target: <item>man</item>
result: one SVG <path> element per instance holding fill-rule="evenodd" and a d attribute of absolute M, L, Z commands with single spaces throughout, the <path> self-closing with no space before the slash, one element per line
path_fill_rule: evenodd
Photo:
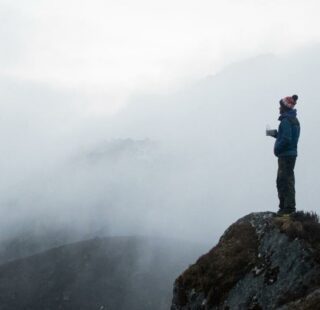
<path fill-rule="evenodd" d="M 279 209 L 278 214 L 280 215 L 294 213 L 296 204 L 295 199 L 295 183 L 294 170 L 297 154 L 297 148 L 300 132 L 300 125 L 296 116 L 297 114 L 296 109 L 294 109 L 298 99 L 297 95 L 292 96 L 286 97 L 280 100 L 280 115 L 279 120 L 280 122 L 278 131 L 274 136 L 276 140 L 274 147 L 274 153 L 278 158 L 278 170 L 276 182 L 279 200 Z"/>

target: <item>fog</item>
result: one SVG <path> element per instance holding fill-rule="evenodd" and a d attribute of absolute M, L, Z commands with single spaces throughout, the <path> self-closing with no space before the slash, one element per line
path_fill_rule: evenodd
<path fill-rule="evenodd" d="M 296 172 L 297 209 L 318 211 L 317 178 L 320 167 L 317 160 L 320 156 L 317 135 L 319 128 L 317 114 L 319 110 L 317 89 L 320 58 L 320 46 L 312 45 L 280 56 L 262 55 L 229 65 L 217 74 L 196 80 L 177 91 L 141 92 L 131 96 L 127 102 L 118 112 L 111 115 L 93 115 L 84 113 L 89 97 L 79 88 L 71 89 L 14 78 L 1 80 L 0 135 L 1 139 L 0 152 L 1 177 L 0 184 L 0 225 L 3 238 L 16 234 L 30 227 L 67 229 L 71 228 L 82 236 L 112 235 L 140 235 L 168 237 L 213 245 L 221 234 L 233 221 L 250 212 L 265 211 L 277 211 L 277 197 L 275 185 L 277 162 L 273 154 L 273 139 L 265 136 L 266 124 L 275 129 L 278 125 L 278 102 L 283 97 L 297 93 L 299 97 L 297 108 L 302 130 Z"/>

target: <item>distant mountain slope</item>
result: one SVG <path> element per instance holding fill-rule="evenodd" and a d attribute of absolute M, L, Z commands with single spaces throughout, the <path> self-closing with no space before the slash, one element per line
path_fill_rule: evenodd
<path fill-rule="evenodd" d="M 180 242 L 160 239 L 152 239 L 136 237 L 114 237 L 112 238 L 94 239 L 71 244 L 52 249 L 45 252 L 4 264 L 0 266 L 0 310 L 40 310 L 75 309 L 79 310 L 126 309 L 136 310 L 151 309 L 168 309 L 170 305 L 172 281 L 201 252 L 195 253 L 194 245 L 184 244 Z"/>
<path fill-rule="evenodd" d="M 0 265 L 10 261 L 19 259 L 39 253 L 48 250 L 52 248 L 82 240 L 90 239 L 89 235 L 85 237 L 73 230 L 61 227 L 53 229 L 54 228 L 47 229 L 41 226 L 41 229 L 37 229 L 34 227 L 27 229 L 21 229 L 21 232 L 8 238 L 0 240 Z"/>

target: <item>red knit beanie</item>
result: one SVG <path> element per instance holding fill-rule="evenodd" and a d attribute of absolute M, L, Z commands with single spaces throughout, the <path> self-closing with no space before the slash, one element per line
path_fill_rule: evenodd
<path fill-rule="evenodd" d="M 284 98 L 280 100 L 280 104 L 285 107 L 290 109 L 294 108 L 295 104 L 296 105 L 298 98 L 297 94 L 292 96 L 284 97 Z"/>

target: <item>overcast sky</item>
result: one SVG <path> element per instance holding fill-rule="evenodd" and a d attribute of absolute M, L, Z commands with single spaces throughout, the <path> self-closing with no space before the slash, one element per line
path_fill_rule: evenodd
<path fill-rule="evenodd" d="M 318 15 L 320 4 L 317 0 L 211 0 L 190 1 L 186 0 L 167 0 L 159 1 L 139 0 L 135 1 L 123 0 L 116 1 L 94 0 L 89 1 L 79 0 L 32 0 L 28 1 L 16 0 L 0 0 L 0 35 L 1 47 L 0 74 L 5 77 L 36 81 L 64 88 L 78 89 L 90 98 L 86 112 L 111 112 L 124 103 L 132 93 L 172 89 L 189 81 L 216 73 L 227 64 L 257 55 L 268 53 L 285 53 L 299 47 L 319 41 L 320 37 L 320 22 Z"/>

